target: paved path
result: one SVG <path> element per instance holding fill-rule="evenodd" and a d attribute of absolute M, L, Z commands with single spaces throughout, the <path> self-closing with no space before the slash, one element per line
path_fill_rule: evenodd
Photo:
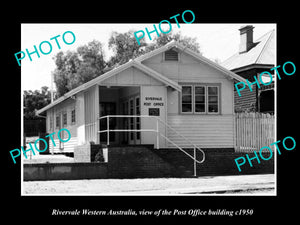
<path fill-rule="evenodd" d="M 195 178 L 168 178 L 146 179 L 101 179 L 79 180 L 46 181 L 31 181 L 23 182 L 23 192 L 26 196 L 28 194 L 39 195 L 160 195 L 205 194 L 216 194 L 228 193 L 233 194 L 246 193 L 253 194 L 257 189 L 259 194 L 268 194 L 275 195 L 275 174 L 266 174 L 264 175 L 250 175 L 228 176 L 201 177 Z M 267 190 L 267 192 L 261 191 L 263 190 Z"/>

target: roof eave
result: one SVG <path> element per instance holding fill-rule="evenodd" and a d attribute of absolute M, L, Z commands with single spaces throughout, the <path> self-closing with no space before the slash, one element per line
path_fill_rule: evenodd
<path fill-rule="evenodd" d="M 251 64 L 247 65 L 240 67 L 232 69 L 231 71 L 235 73 L 240 72 L 241 72 L 252 69 L 270 69 L 274 67 L 274 64 Z"/>

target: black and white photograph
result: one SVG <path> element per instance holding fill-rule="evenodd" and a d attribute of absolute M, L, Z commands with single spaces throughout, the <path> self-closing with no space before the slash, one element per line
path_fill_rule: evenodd
<path fill-rule="evenodd" d="M 23 115 L 23 140 L 26 154 L 22 154 L 22 195 L 208 195 L 212 194 L 231 195 L 276 195 L 276 170 L 274 145 L 275 139 L 275 113 L 274 108 L 276 91 L 274 87 L 277 78 L 272 69 L 276 66 L 276 24 L 193 24 L 164 22 L 158 26 L 151 24 L 21 24 L 22 49 L 27 49 L 19 57 L 22 65 Z"/>
<path fill-rule="evenodd" d="M 297 199 L 297 155 L 296 144 L 297 122 L 297 53 L 298 45 L 295 6 L 282 3 L 280 11 L 271 5 L 265 7 L 262 3 L 242 2 L 234 6 L 213 3 L 209 8 L 200 2 L 198 7 L 181 6 L 174 2 L 167 7 L 150 2 L 125 3 L 126 7 L 116 2 L 113 7 L 103 3 L 73 2 L 79 9 L 55 4 L 51 7 L 36 6 L 27 11 L 21 6 L 3 20 L 9 29 L 4 35 L 3 87 L 2 110 L 4 141 L 3 158 L 3 194 L 8 196 L 3 202 L 5 206 L 4 218 L 20 218 L 22 223 L 68 223 L 125 224 L 137 221 L 141 224 L 195 224 L 214 223 L 232 224 L 236 221 L 254 223 L 271 223 L 285 217 L 290 221 L 297 216 L 298 207 L 291 204 Z"/>

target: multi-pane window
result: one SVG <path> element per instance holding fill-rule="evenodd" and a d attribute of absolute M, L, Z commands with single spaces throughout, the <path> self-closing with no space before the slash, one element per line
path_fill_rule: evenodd
<path fill-rule="evenodd" d="M 181 104 L 181 112 L 183 113 L 187 113 L 192 114 L 190 113 L 201 114 L 214 114 L 219 113 L 219 97 L 220 95 L 219 90 L 219 86 L 213 85 L 184 85 L 183 87 L 182 85 Z"/>
<path fill-rule="evenodd" d="M 195 99 L 195 112 L 197 113 L 201 113 L 206 111 L 205 106 L 205 86 L 196 86 L 194 87 L 195 89 L 195 93 L 194 91 Z"/>
<path fill-rule="evenodd" d="M 182 112 L 192 112 L 193 108 L 192 110 L 192 102 L 193 104 L 192 97 L 192 86 L 183 86 L 182 89 Z"/>
<path fill-rule="evenodd" d="M 212 86 L 214 87 L 208 87 L 208 112 L 211 113 L 217 113 L 219 112 L 218 107 L 219 109 L 218 105 L 218 101 L 219 97 L 218 88 L 217 86 Z"/>

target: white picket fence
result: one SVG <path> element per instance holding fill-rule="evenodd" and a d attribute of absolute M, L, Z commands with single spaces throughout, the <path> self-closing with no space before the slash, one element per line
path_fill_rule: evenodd
<path fill-rule="evenodd" d="M 275 141 L 275 119 L 274 115 L 259 113 L 235 113 L 235 128 L 236 140 L 235 151 L 240 152 L 248 152 L 259 151 L 261 147 L 268 146 L 272 148 L 274 152 L 274 146 L 272 147 L 269 145 Z M 267 151 L 267 149 L 263 149 Z"/>

